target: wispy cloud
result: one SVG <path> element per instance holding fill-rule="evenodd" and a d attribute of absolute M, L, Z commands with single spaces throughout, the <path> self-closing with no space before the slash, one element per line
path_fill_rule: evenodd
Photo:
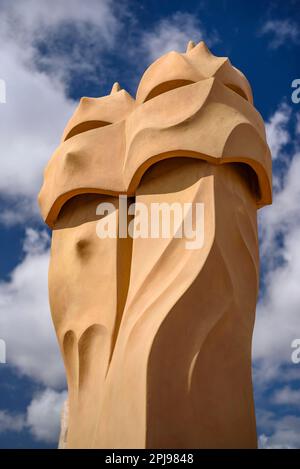
<path fill-rule="evenodd" d="M 119 19 L 121 15 L 116 13 L 113 0 L 91 0 L 84 2 L 77 0 L 52 0 L 50 9 L 48 2 L 37 0 L 16 0 L 12 2 L 8 0 L 1 0 L 0 7 L 2 28 L 10 38 L 24 46 L 35 46 L 36 50 L 35 58 L 38 64 L 47 68 L 48 73 L 52 72 L 56 77 L 58 73 L 66 80 L 70 78 L 70 74 L 79 69 L 91 73 L 95 73 L 95 59 L 99 60 L 104 49 L 109 50 L 114 47 L 117 34 L 121 26 Z"/>
<path fill-rule="evenodd" d="M 23 50 L 20 44 L 9 41 L 6 36 L 0 35 L 1 45 L 0 68 L 7 87 L 7 103 L 0 106 L 0 137 L 1 155 L 0 194 L 8 199 L 13 205 L 5 217 L 8 223 L 13 224 L 15 215 L 16 221 L 24 221 L 24 214 L 29 215 L 30 209 L 33 209 L 36 196 L 42 181 L 42 172 L 46 163 L 58 142 L 65 124 L 73 111 L 75 104 L 66 97 L 63 83 L 37 70 L 33 65 L 34 50 L 30 47 Z M 18 198 L 18 203 L 13 204 Z"/>
<path fill-rule="evenodd" d="M 288 126 L 292 110 L 286 103 L 282 103 L 276 111 L 270 118 L 266 124 L 267 139 L 272 155 L 273 160 L 278 158 L 284 146 L 291 141 L 291 137 L 288 130 Z"/>
<path fill-rule="evenodd" d="M 284 364 L 291 364 L 291 343 L 297 333 L 299 317 L 300 293 L 299 289 L 300 265 L 299 245 L 300 233 L 300 216 L 299 212 L 300 198 L 300 154 L 295 133 L 287 130 L 292 128 L 292 116 L 291 109 L 286 105 L 281 105 L 267 123 L 267 132 L 275 159 L 280 157 L 287 143 L 293 142 L 292 148 L 286 158 L 286 165 L 279 166 L 281 173 L 282 184 L 276 188 L 272 206 L 266 207 L 259 213 L 261 241 L 260 249 L 264 272 L 264 290 L 261 300 L 258 305 L 254 339 L 254 358 L 261 361 L 260 370 L 262 379 L 268 380 L 273 372 L 279 374 L 280 366 Z"/>
<path fill-rule="evenodd" d="M 57 447 L 60 428 L 60 418 L 63 404 L 66 399 L 67 395 L 66 391 L 59 392 L 50 388 L 46 388 L 33 397 L 25 412 L 16 414 L 17 413 L 11 413 L 5 410 L 0 410 L 0 433 L 12 432 L 17 433 L 23 431 L 29 432 L 35 440 L 47 443 L 55 443 Z"/>
<path fill-rule="evenodd" d="M 272 399 L 275 404 L 279 405 L 296 406 L 296 407 L 300 406 L 300 389 L 294 389 L 289 386 L 285 386 L 282 388 L 278 389 L 274 392 L 273 397 Z"/>
<path fill-rule="evenodd" d="M 259 436 L 259 447 L 263 449 L 288 449 L 299 448 L 300 434 L 300 417 L 292 415 L 286 415 L 282 417 L 276 415 L 274 412 L 265 411 L 258 414 L 258 420 L 265 430 L 266 431 Z"/>
<path fill-rule="evenodd" d="M 267 35 L 270 39 L 269 46 L 274 49 L 276 49 L 283 45 L 288 45 L 292 43 L 299 43 L 300 37 L 300 30 L 298 24 L 289 19 L 280 20 L 278 19 L 273 19 L 267 21 L 262 27 L 259 31 L 259 35 Z"/>
<path fill-rule="evenodd" d="M 37 33 L 41 35 L 45 34 L 45 29 L 60 27 L 69 22 L 81 25 L 85 22 L 97 27 L 103 38 L 107 43 L 113 40 L 114 31 L 118 28 L 118 22 L 113 9 L 113 0 L 90 0 L 86 3 L 79 0 L 52 0 L 51 9 L 48 3 L 40 0 L 14 0 L 14 3 L 9 0 L 0 0 L 0 6 L 1 10 L 7 17 L 8 23 L 12 25 L 17 21 L 17 26 L 24 25 L 20 32 L 14 31 L 14 33 L 21 33 L 26 36 Z"/>
<path fill-rule="evenodd" d="M 60 428 L 60 417 L 63 404 L 66 399 L 67 395 L 66 391 L 58 392 L 48 388 L 34 397 L 27 409 L 26 425 L 28 426 L 31 433 L 36 440 L 45 442 L 58 444 L 58 440 Z"/>
<path fill-rule="evenodd" d="M 60 391 L 65 385 L 65 375 L 57 341 L 55 335 L 48 304 L 47 278 L 49 255 L 49 237 L 45 231 L 41 232 L 28 228 L 23 244 L 24 259 L 11 274 L 10 281 L 0 283 L 0 323 L 1 337 L 5 339 L 7 352 L 7 364 L 21 374 L 25 375 L 46 388 L 34 396 L 26 411 L 22 414 L 12 414 L 5 410 L 0 410 L 0 432 L 16 432 L 25 431 L 29 432 L 35 440 L 50 443 L 57 443 L 60 426 L 60 415 L 63 401 L 67 398 L 66 391 Z"/>
<path fill-rule="evenodd" d="M 203 25 L 197 17 L 189 13 L 177 12 L 172 15 L 163 19 L 154 26 L 153 30 L 147 31 L 142 35 L 141 44 L 141 49 L 146 55 L 149 63 L 163 54 L 172 50 L 183 52 L 185 51 L 188 41 L 192 40 L 196 42 L 203 40 L 210 46 L 218 40 L 218 37 L 216 33 L 208 33 Z"/>
<path fill-rule="evenodd" d="M 282 417 L 282 413 L 261 411 L 261 398 L 264 409 L 269 406 L 275 407 L 291 405 L 299 405 L 299 395 L 295 386 L 299 380 L 299 371 L 291 360 L 292 349 L 291 342 L 299 336 L 299 316 L 300 294 L 299 288 L 300 268 L 299 242 L 300 236 L 300 216 L 299 212 L 300 198 L 299 180 L 300 176 L 300 160 L 299 143 L 294 123 L 297 119 L 288 104 L 281 104 L 266 124 L 268 140 L 273 153 L 275 176 L 275 186 L 273 204 L 261 210 L 259 214 L 261 242 L 260 249 L 264 288 L 257 308 L 253 347 L 254 369 L 254 381 L 256 390 L 258 411 L 257 417 L 259 428 L 261 429 L 260 446 L 264 448 L 290 448 L 299 447 L 300 435 L 300 419 L 292 415 Z M 268 400 L 263 392 L 270 389 Z M 291 389 L 291 382 L 295 383 Z M 288 383 L 281 387 L 283 382 Z"/>
<path fill-rule="evenodd" d="M 22 414 L 12 414 L 5 410 L 0 410 L 0 433 L 9 432 L 18 432 L 23 430 L 25 426 L 26 422 L 25 416 Z"/>
<path fill-rule="evenodd" d="M 11 274 L 11 279 L 0 283 L 0 322 L 1 338 L 6 341 L 7 359 L 8 365 L 14 367 L 18 372 L 27 376 L 39 383 L 53 387 L 62 387 L 65 382 L 63 367 L 51 319 L 48 302 L 47 276 L 48 272 L 49 253 L 48 249 L 49 239 L 45 233 L 28 229 L 23 245 L 25 256 L 23 260 Z"/>

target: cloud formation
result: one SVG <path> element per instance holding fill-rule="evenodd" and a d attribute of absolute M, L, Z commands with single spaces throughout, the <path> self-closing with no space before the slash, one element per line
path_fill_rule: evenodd
<path fill-rule="evenodd" d="M 269 46 L 274 49 L 276 49 L 283 45 L 288 45 L 291 43 L 299 43 L 300 37 L 300 31 L 298 25 L 293 21 L 289 19 L 273 19 L 267 21 L 260 30 L 260 35 L 266 35 L 270 37 L 270 41 Z"/>
<path fill-rule="evenodd" d="M 47 388 L 42 391 L 33 397 L 25 412 L 17 414 L 10 413 L 4 410 L 0 410 L 0 434 L 6 432 L 13 432 L 17 433 L 23 431 L 29 431 L 30 433 L 36 441 L 44 442 L 50 444 L 52 443 L 57 446 L 60 430 L 60 418 L 63 404 L 66 399 L 67 395 L 66 391 L 58 392 L 49 388 Z"/>
<path fill-rule="evenodd" d="M 217 33 L 209 34 L 197 18 L 197 17 L 189 13 L 183 13 L 178 11 L 169 17 L 163 19 L 155 25 L 154 29 L 146 32 L 142 35 L 141 44 L 141 49 L 146 55 L 149 63 L 166 53 L 172 50 L 183 52 L 186 50 L 186 47 L 189 40 L 196 42 L 203 40 L 210 46 L 217 41 Z"/>
<path fill-rule="evenodd" d="M 11 414 L 5 410 L 0 410 L 0 434 L 6 432 L 18 432 L 24 429 L 26 420 L 25 419 L 24 415 L 20 414 Z"/>
<path fill-rule="evenodd" d="M 91 0 L 85 3 L 78 0 L 54 0 L 49 8 L 49 3 L 38 0 L 17 0 L 13 2 L 6 0 L 0 0 L 0 34 L 1 48 L 0 63 L 1 77 L 6 83 L 6 104 L 0 105 L 0 139 L 2 151 L 0 181 L 0 196 L 7 205 L 0 217 L 0 222 L 10 226 L 21 223 L 38 214 L 36 195 L 41 185 L 43 169 L 50 156 L 59 142 L 64 126 L 75 109 L 75 104 L 68 96 L 67 88 L 69 79 L 74 72 L 88 75 L 90 80 L 95 70 L 95 59 L 101 61 L 101 51 L 110 49 L 113 45 L 120 23 L 114 12 L 112 0 Z M 68 51 L 63 45 L 70 44 Z"/>
<path fill-rule="evenodd" d="M 268 143 L 271 151 L 273 160 L 277 159 L 284 146 L 291 141 L 291 137 L 288 131 L 288 125 L 290 120 L 291 114 L 291 109 L 286 103 L 282 103 L 276 111 L 270 118 L 266 123 L 266 131 Z"/>
<path fill-rule="evenodd" d="M 287 415 L 280 418 L 276 417 L 276 414 L 272 412 L 264 412 L 259 418 L 263 424 L 264 428 L 266 429 L 266 433 L 261 434 L 259 438 L 259 447 L 263 449 L 290 449 L 299 448 L 300 426 L 300 418 L 292 415 Z"/>
<path fill-rule="evenodd" d="M 272 399 L 275 404 L 279 405 L 296 406 L 300 406 L 300 389 L 293 389 L 289 386 L 284 386 L 284 387 L 275 391 Z"/>
<path fill-rule="evenodd" d="M 265 209 L 261 216 L 262 221 L 263 237 L 261 245 L 261 257 L 266 270 L 265 277 L 265 292 L 258 305 L 254 339 L 254 358 L 261 361 L 261 375 L 266 380 L 274 368 L 279 371 L 281 364 L 291 364 L 292 342 L 299 334 L 299 315 L 300 293 L 299 287 L 300 269 L 299 241 L 300 237 L 300 217 L 299 213 L 300 195 L 299 181 L 300 175 L 300 153 L 296 153 L 294 156 L 284 181 L 282 190 L 275 194 L 273 206 Z"/>
<path fill-rule="evenodd" d="M 254 368 L 254 379 L 257 395 L 257 420 L 262 433 L 259 441 L 262 448 L 298 448 L 300 439 L 300 419 L 288 413 L 290 406 L 299 406 L 300 401 L 297 383 L 299 387 L 299 369 L 292 362 L 291 357 L 293 350 L 291 346 L 294 339 L 300 337 L 299 316 L 300 292 L 299 288 L 300 268 L 299 242 L 300 236 L 300 215 L 299 211 L 300 199 L 300 163 L 299 138 L 297 134 L 297 114 L 293 115 L 292 108 L 285 104 L 281 104 L 266 125 L 268 140 L 273 153 L 275 186 L 272 206 L 266 207 L 259 213 L 261 242 L 260 247 L 263 281 L 262 295 L 257 307 L 253 346 Z M 280 409 L 280 413 L 262 411 L 261 407 L 267 405 Z M 276 390 L 272 392 L 267 401 L 264 392 L 275 386 Z M 293 121 L 296 121 L 296 126 L 293 130 Z"/>
<path fill-rule="evenodd" d="M 39 232 L 32 229 L 27 229 L 23 247 L 25 256 L 23 260 L 11 274 L 9 281 L 1 281 L 0 286 L 0 325 L 1 337 L 6 343 L 7 363 L 21 373 L 44 385 L 59 388 L 65 385 L 64 371 L 55 335 L 48 304 L 48 293 L 47 282 L 49 253 L 48 249 L 49 245 L 48 235 L 44 232 Z"/>
<path fill-rule="evenodd" d="M 60 431 L 60 417 L 63 404 L 66 399 L 67 395 L 66 391 L 58 392 L 48 388 L 41 393 L 34 397 L 27 409 L 26 425 L 28 426 L 31 433 L 36 440 L 48 443 L 54 443 L 58 444 L 59 433 Z"/>
<path fill-rule="evenodd" d="M 22 34 L 27 36 L 31 34 L 35 36 L 48 33 L 45 29 L 60 27 L 64 23 L 69 22 L 81 24 L 85 22 L 90 24 L 96 26 L 101 33 L 103 38 L 108 43 L 111 41 L 114 31 L 118 26 L 117 19 L 113 10 L 113 0 L 90 0 L 86 3 L 79 0 L 52 0 L 50 9 L 48 3 L 37 0 L 14 0 L 12 3 L 11 0 L 0 0 L 0 7 L 4 15 L 7 15 L 7 23 L 12 27 L 15 22 L 18 21 L 17 25 L 22 24 L 23 28 Z"/>

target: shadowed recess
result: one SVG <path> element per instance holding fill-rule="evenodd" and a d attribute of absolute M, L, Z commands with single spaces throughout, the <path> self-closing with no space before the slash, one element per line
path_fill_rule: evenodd
<path fill-rule="evenodd" d="M 93 121 L 89 121 L 83 122 L 77 125 L 69 132 L 65 138 L 65 141 L 69 139 L 78 134 L 86 132 L 90 130 L 106 126 L 111 124 L 111 122 L 92 120 Z"/>
<path fill-rule="evenodd" d="M 105 361 L 99 359 L 103 354 L 108 336 L 108 331 L 103 325 L 97 324 L 93 324 L 85 330 L 83 334 L 82 334 L 78 343 L 79 361 L 79 388 L 80 390 L 89 382 L 92 377 L 92 375 L 97 376 L 101 368 L 101 364 Z"/>

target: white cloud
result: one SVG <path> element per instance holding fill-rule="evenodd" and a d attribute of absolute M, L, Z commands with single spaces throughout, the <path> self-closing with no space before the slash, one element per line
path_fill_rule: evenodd
<path fill-rule="evenodd" d="M 299 448 L 300 434 L 300 417 L 289 415 L 277 418 L 275 413 L 269 412 L 263 412 L 258 415 L 258 420 L 265 430 L 259 437 L 259 447 L 263 449 L 288 449 Z"/>
<path fill-rule="evenodd" d="M 300 253 L 299 249 L 300 235 L 300 214 L 299 210 L 300 200 L 300 154 L 297 150 L 297 141 L 288 130 L 292 122 L 291 109 L 283 103 L 266 124 L 269 143 L 273 150 L 273 155 L 282 161 L 283 175 L 281 183 L 275 192 L 272 206 L 265 207 L 259 214 L 261 241 L 260 248 L 261 260 L 264 270 L 264 288 L 263 295 L 257 307 L 256 321 L 254 333 L 253 354 L 255 361 L 254 371 L 256 382 L 261 385 L 269 383 L 278 378 L 284 365 L 293 365 L 291 359 L 292 350 L 291 345 L 292 341 L 300 335 L 300 324 L 299 320 L 300 304 L 300 291 L 299 287 L 300 269 Z M 283 155 L 284 146 L 288 143 L 293 143 L 294 151 L 292 155 Z"/>
<path fill-rule="evenodd" d="M 189 13 L 176 12 L 171 16 L 163 19 L 159 22 L 157 24 L 152 31 L 146 31 L 142 37 L 141 44 L 142 51 L 146 53 L 149 63 L 163 54 L 172 50 L 182 52 L 186 51 L 186 47 L 189 40 L 196 42 L 203 40 L 210 46 L 217 40 L 216 34 L 212 35 L 208 35 L 197 17 Z"/>
<path fill-rule="evenodd" d="M 273 269 L 266 276 L 266 291 L 257 309 L 257 316 L 254 334 L 254 358 L 259 361 L 259 365 L 256 369 L 256 378 L 261 383 L 268 383 L 277 378 L 281 371 L 281 366 L 287 364 L 294 366 L 291 361 L 292 348 L 291 344 L 294 339 L 300 337 L 300 325 L 299 321 L 300 301 L 299 279 L 300 275 L 300 263 L 299 244 L 300 236 L 299 215 L 296 211 L 300 201 L 300 190 L 295 195 L 295 199 L 289 198 L 287 192 L 292 195 L 287 185 L 283 192 L 279 194 L 277 207 L 278 211 L 282 210 L 278 217 L 272 220 L 274 229 L 278 226 L 278 231 L 274 231 L 270 237 L 273 248 L 274 246 L 273 257 L 270 262 Z M 295 173 L 290 175 L 293 179 L 300 178 L 300 155 L 293 162 L 291 170 L 295 169 Z M 283 243 L 283 248 L 277 247 L 275 238 L 282 229 Z M 276 267 L 274 259 L 279 254 L 283 257 L 282 263 Z M 262 223 L 268 223 L 268 218 L 267 213 Z M 283 203 L 285 198 L 290 202 L 290 206 Z M 271 223 L 267 230 L 273 229 Z M 272 255 L 271 248 L 268 255 Z M 295 218 L 293 221 L 293 213 L 295 213 Z M 275 208 L 277 202 L 275 198 Z"/>
<path fill-rule="evenodd" d="M 60 79 L 67 83 L 73 73 L 87 74 L 90 81 L 93 79 L 99 81 L 99 77 L 95 75 L 97 65 L 103 51 L 111 50 L 115 45 L 116 37 L 122 26 L 121 17 L 126 11 L 125 7 L 116 14 L 113 0 L 90 0 L 86 3 L 79 0 L 51 0 L 51 7 L 48 2 L 39 0 L 1 0 L 0 5 L 0 11 L 2 15 L 1 25 L 7 37 L 23 49 L 33 46 L 34 50 L 33 63 L 41 68 L 56 79 Z M 38 49 L 42 45 L 43 53 Z"/>
<path fill-rule="evenodd" d="M 1 338 L 6 341 L 7 364 L 14 367 L 20 372 L 39 382 L 52 387 L 61 387 L 65 382 L 63 366 L 56 339 L 49 309 L 48 300 L 47 278 L 49 257 L 48 246 L 49 241 L 45 233 L 39 233 L 29 228 L 24 243 L 25 257 L 12 273 L 9 281 L 0 282 L 0 324 Z"/>
<path fill-rule="evenodd" d="M 288 105 L 283 103 L 276 111 L 266 124 L 266 128 L 267 140 L 272 154 L 272 158 L 275 159 L 279 156 L 284 146 L 290 142 L 291 138 L 288 131 L 288 125 L 291 114 L 291 109 Z"/>
<path fill-rule="evenodd" d="M 66 98 L 63 86 L 57 80 L 51 79 L 45 74 L 27 66 L 27 62 L 32 60 L 33 51 L 30 47 L 22 51 L 21 47 L 0 36 L 1 44 L 0 67 L 2 78 L 6 80 L 7 94 L 7 103 L 0 106 L 0 134 L 1 156 L 0 193 L 12 202 L 18 200 L 12 210 L 7 210 L 4 218 L 8 217 L 10 223 L 17 221 L 23 221 L 28 213 L 24 208 L 24 204 L 37 212 L 35 200 L 42 181 L 42 173 L 45 165 L 59 141 L 62 131 L 74 108 L 74 103 Z"/>
<path fill-rule="evenodd" d="M 61 392 L 57 392 L 51 389 L 46 389 L 34 398 L 27 409 L 27 417 L 26 421 L 31 433 L 36 440 L 43 441 L 49 443 L 58 443 L 60 427 L 60 419 L 62 406 L 68 394 L 65 391 Z"/>
<path fill-rule="evenodd" d="M 6 207 L 0 221 L 9 226 L 26 221 L 29 217 L 38 215 L 36 199 L 42 180 L 42 173 L 45 165 L 59 141 L 63 130 L 75 107 L 75 103 L 66 97 L 66 84 L 70 75 L 79 69 L 90 77 L 103 48 L 108 49 L 112 47 L 119 27 L 119 21 L 113 10 L 112 0 L 91 0 L 84 2 L 77 0 L 53 0 L 50 7 L 48 2 L 37 0 L 0 0 L 0 37 L 1 47 L 0 62 L 1 78 L 6 82 L 6 104 L 0 104 L 0 133 L 1 155 L 0 195 L 5 197 L 10 208 Z M 41 54 L 37 47 L 38 41 L 43 41 L 50 46 L 47 55 Z M 72 46 L 67 51 L 60 45 L 69 41 L 56 40 L 61 34 L 65 34 Z M 67 24 L 72 24 L 73 29 L 68 36 Z"/>
<path fill-rule="evenodd" d="M 31 228 L 27 228 L 25 238 L 23 244 L 23 250 L 27 255 L 32 256 L 41 255 L 45 252 L 49 245 L 50 240 L 48 235 L 46 231 L 37 231 Z"/>
<path fill-rule="evenodd" d="M 295 338 L 300 338 L 300 323 L 299 319 L 300 305 L 300 292 L 299 288 L 300 268 L 300 254 L 299 250 L 300 234 L 300 214 L 299 210 L 300 200 L 300 154 L 298 150 L 297 129 L 292 130 L 293 117 L 290 109 L 285 105 L 280 107 L 269 121 L 269 141 L 275 150 L 275 157 L 282 161 L 277 169 L 282 183 L 277 185 L 272 206 L 264 208 L 260 213 L 261 247 L 261 262 L 264 269 L 264 292 L 257 308 L 253 347 L 254 367 L 254 381 L 257 393 L 257 397 L 262 395 L 264 390 L 277 384 L 277 389 L 270 395 L 269 404 L 273 406 L 299 406 L 300 402 L 299 391 L 291 387 L 291 382 L 299 383 L 299 369 L 291 360 L 292 349 L 291 344 Z M 257 419 L 259 427 L 263 430 L 259 440 L 260 447 L 267 448 L 299 448 L 300 436 L 300 418 L 292 415 L 277 418 L 276 413 L 262 412 L 258 409 Z M 284 154 L 285 146 L 289 142 L 293 148 L 291 154 Z M 279 383 L 285 383 L 284 387 L 278 388 Z M 266 405 L 266 397 L 262 402 Z"/>
<path fill-rule="evenodd" d="M 21 195 L 16 196 L 12 194 L 11 195 L 3 196 L 1 197 L 0 204 L 2 205 L 0 213 L 0 224 L 1 224 L 8 228 L 14 227 L 16 225 L 20 225 L 24 223 L 35 223 L 40 216 L 36 197 L 33 195 L 32 197 Z"/>
<path fill-rule="evenodd" d="M 300 235 L 300 215 L 299 211 L 300 199 L 300 153 L 296 153 L 293 158 L 284 181 L 284 186 L 274 197 L 273 206 L 264 209 L 260 218 L 263 236 L 261 247 L 261 260 L 268 271 L 265 276 L 265 291 L 262 301 L 258 304 L 254 338 L 254 358 L 265 360 L 265 376 L 269 375 L 284 363 L 291 364 L 292 341 L 300 335 L 300 324 L 299 320 L 300 304 L 300 291 L 299 287 L 300 269 L 300 253 L 299 249 Z M 280 237 L 281 243 L 277 242 Z"/>
<path fill-rule="evenodd" d="M 274 392 L 273 397 L 272 399 L 274 404 L 283 405 L 296 406 L 300 406 L 300 390 L 298 389 L 293 389 L 289 386 L 283 386 L 285 387 L 279 389 Z M 300 441 L 299 439 L 299 443 L 300 445 Z"/>
<path fill-rule="evenodd" d="M 297 113 L 296 118 L 296 132 L 299 136 L 300 134 L 300 113 Z"/>
<path fill-rule="evenodd" d="M 299 250 L 300 234 L 300 214 L 299 210 L 300 200 L 300 153 L 298 149 L 297 130 L 297 122 L 294 137 L 291 127 L 293 122 L 290 108 L 286 105 L 281 105 L 266 125 L 269 141 L 273 149 L 273 155 L 281 161 L 275 176 L 281 183 L 277 183 L 272 206 L 264 208 L 260 213 L 261 244 L 260 248 L 262 265 L 264 269 L 264 288 L 263 295 L 257 309 L 253 348 L 254 366 L 254 380 L 258 394 L 262 394 L 263 390 L 280 383 L 289 383 L 281 388 L 274 390 L 269 399 L 269 403 L 276 406 L 299 406 L 300 402 L 299 391 L 290 387 L 290 382 L 299 383 L 299 368 L 291 362 L 291 355 L 293 350 L 291 346 L 293 340 L 300 337 L 300 323 L 299 319 L 300 305 L 300 292 L 299 288 L 300 268 L 300 254 Z M 258 411 L 257 419 L 259 426 L 262 430 L 259 440 L 260 448 L 299 448 L 300 436 L 300 418 L 290 415 L 277 418 L 276 413 Z M 284 153 L 285 147 L 289 142 L 293 148 L 291 155 Z"/>
<path fill-rule="evenodd" d="M 113 0 L 88 0 L 88 2 L 83 2 L 80 0 L 51 0 L 51 8 L 47 1 L 35 0 L 14 0 L 12 3 L 11 0 L 0 0 L 0 8 L 7 17 L 7 22 L 9 26 L 17 21 L 17 25 L 22 27 L 21 33 L 27 37 L 32 34 L 43 35 L 48 28 L 60 27 L 67 22 L 72 22 L 81 26 L 85 23 L 96 26 L 101 34 L 102 38 L 106 40 L 107 44 L 114 39 L 114 33 L 118 26 L 117 19 L 113 11 Z"/>
<path fill-rule="evenodd" d="M 64 403 L 67 397 L 67 392 L 65 391 L 58 392 L 50 388 L 45 388 L 43 391 L 34 396 L 24 413 L 14 414 L 4 410 L 0 410 L 0 433 L 11 432 L 29 431 L 35 440 L 47 443 L 54 443 L 58 444 L 60 429 L 60 420 L 63 403 Z"/>
<path fill-rule="evenodd" d="M 272 48 L 277 48 L 282 45 L 286 45 L 290 43 L 299 43 L 300 33 L 298 25 L 290 19 L 285 19 L 283 20 L 268 20 L 263 26 L 260 30 L 260 34 L 263 35 L 267 34 L 271 37 L 270 46 Z"/>
<path fill-rule="evenodd" d="M 18 432 L 24 429 L 26 422 L 24 415 L 20 414 L 10 414 L 10 413 L 6 411 L 0 410 L 0 433 L 8 432 Z"/>

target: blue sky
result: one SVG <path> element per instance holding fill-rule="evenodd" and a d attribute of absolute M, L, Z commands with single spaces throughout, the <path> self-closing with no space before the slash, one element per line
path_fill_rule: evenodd
<path fill-rule="evenodd" d="M 0 447 L 39 448 L 56 447 L 60 407 L 66 396 L 64 374 L 50 317 L 47 295 L 47 267 L 49 251 L 49 232 L 40 220 L 36 200 L 42 178 L 42 170 L 54 149 L 79 97 L 106 95 L 116 80 L 133 95 L 144 70 L 155 58 L 170 50 L 184 51 L 188 40 L 205 40 L 215 55 L 229 56 L 232 63 L 246 74 L 252 86 L 255 104 L 265 120 L 274 163 L 274 204 L 260 212 L 261 264 L 261 287 L 253 345 L 254 379 L 259 437 L 261 447 L 300 447 L 300 366 L 291 362 L 291 341 L 300 337 L 300 212 L 300 105 L 291 101 L 291 82 L 300 77 L 300 2 L 223 0 L 189 1 L 133 1 L 87 0 L 83 3 L 78 0 L 52 0 L 51 4 L 45 0 L 0 0 L 0 78 L 6 82 L 6 103 L 0 103 L 0 248 L 0 338 L 7 342 L 7 364 L 0 364 Z"/>

